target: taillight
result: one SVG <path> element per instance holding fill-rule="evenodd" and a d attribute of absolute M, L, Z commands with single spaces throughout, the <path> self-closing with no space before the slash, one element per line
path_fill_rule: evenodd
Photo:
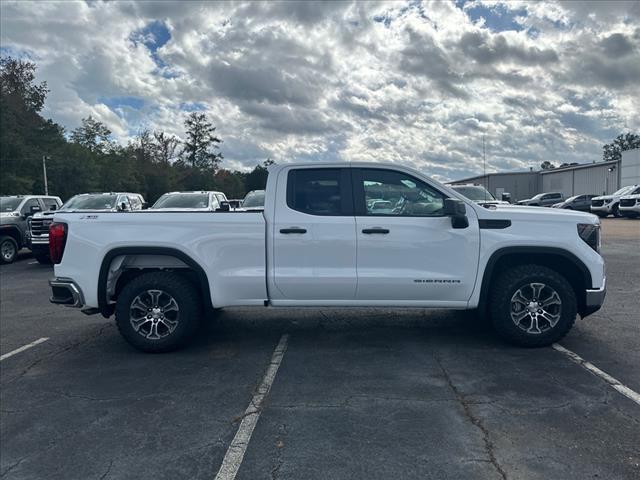
<path fill-rule="evenodd" d="M 51 261 L 55 264 L 59 264 L 62 259 L 65 247 L 67 234 L 67 224 L 63 223 L 52 223 L 49 228 L 49 248 Z"/>

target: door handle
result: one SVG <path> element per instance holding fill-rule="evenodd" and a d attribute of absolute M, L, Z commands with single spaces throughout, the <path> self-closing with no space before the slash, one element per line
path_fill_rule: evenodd
<path fill-rule="evenodd" d="M 389 229 L 379 228 L 371 228 L 369 229 L 364 229 L 363 228 L 362 233 L 367 234 L 387 234 L 391 231 Z"/>
<path fill-rule="evenodd" d="M 286 228 L 280 229 L 280 233 L 285 234 L 304 234 L 308 231 L 306 229 L 295 227 L 291 227 L 293 228 Z"/>

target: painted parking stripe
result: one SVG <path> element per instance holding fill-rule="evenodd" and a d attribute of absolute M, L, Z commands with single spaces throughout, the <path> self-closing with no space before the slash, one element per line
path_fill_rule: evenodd
<path fill-rule="evenodd" d="M 258 389 L 252 399 L 244 414 L 238 429 L 226 453 L 221 466 L 214 480 L 232 480 L 236 477 L 255 427 L 259 419 L 261 413 L 262 405 L 273 383 L 287 347 L 289 335 L 284 333 L 281 338 L 273 353 L 269 366 Z"/>
<path fill-rule="evenodd" d="M 553 344 L 553 348 L 569 357 L 571 360 L 580 365 L 595 375 L 601 378 L 617 391 L 630 399 L 639 405 L 640 405 L 640 394 L 631 389 L 620 382 L 616 379 L 605 372 L 604 372 L 591 363 L 585 360 L 577 354 L 569 350 L 558 344 Z"/>
<path fill-rule="evenodd" d="M 0 356 L 0 361 L 4 360 L 12 356 L 22 352 L 35 346 L 48 340 L 50 339 L 48 337 L 44 337 L 16 349 Z"/>

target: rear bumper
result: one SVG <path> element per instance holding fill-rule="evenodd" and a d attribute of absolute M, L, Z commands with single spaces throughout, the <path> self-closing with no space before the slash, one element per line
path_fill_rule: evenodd
<path fill-rule="evenodd" d="M 602 287 L 599 289 L 587 289 L 585 297 L 585 305 L 583 310 L 580 314 L 582 318 L 592 314 L 599 310 L 602 306 L 604 302 L 606 295 L 606 279 L 605 277 Z"/>
<path fill-rule="evenodd" d="M 65 278 L 50 279 L 49 284 L 52 290 L 52 296 L 49 298 L 51 303 L 64 305 L 77 308 L 80 308 L 84 306 L 84 297 L 80 288 L 73 280 Z"/>

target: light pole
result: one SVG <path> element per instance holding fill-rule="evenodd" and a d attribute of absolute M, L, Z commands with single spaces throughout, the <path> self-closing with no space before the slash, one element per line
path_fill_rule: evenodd
<path fill-rule="evenodd" d="M 46 167 L 46 159 L 49 158 L 50 160 L 50 157 L 46 156 L 43 155 L 42 159 L 43 173 L 44 185 L 45 193 L 48 197 L 48 185 Z"/>

